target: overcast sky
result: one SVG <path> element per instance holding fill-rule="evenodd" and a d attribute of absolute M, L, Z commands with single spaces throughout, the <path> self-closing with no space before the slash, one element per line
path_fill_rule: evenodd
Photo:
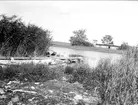
<path fill-rule="evenodd" d="M 29 23 L 35 24 L 42 27 L 42 28 L 51 30 L 52 32 L 53 39 L 57 41 L 68 42 L 71 35 L 72 36 L 73 35 L 72 31 L 75 30 L 82 29 L 86 29 L 86 34 L 90 42 L 91 41 L 95 39 L 98 40 L 98 43 L 101 43 L 101 38 L 105 35 L 109 35 L 113 36 L 114 42 L 114 44 L 120 45 L 123 42 L 128 42 L 128 44 L 133 45 L 137 45 L 138 43 L 138 2 L 136 1 L 17 1 L 0 1 L 0 14 L 5 14 L 9 16 L 14 15 L 14 14 L 22 18 L 22 19 L 25 23 Z"/>

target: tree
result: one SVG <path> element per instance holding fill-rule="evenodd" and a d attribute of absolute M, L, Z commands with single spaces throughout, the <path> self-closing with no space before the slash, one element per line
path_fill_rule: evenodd
<path fill-rule="evenodd" d="M 87 31 L 83 29 L 81 30 L 73 31 L 74 36 L 71 36 L 69 42 L 70 40 L 70 42 L 72 46 L 76 45 L 83 46 L 93 46 L 93 44 L 89 42 L 87 37 L 86 36 L 85 32 Z"/>
<path fill-rule="evenodd" d="M 119 48 L 117 49 L 120 50 L 125 50 L 129 49 L 130 46 L 129 46 L 127 42 L 123 42 Z"/>
<path fill-rule="evenodd" d="M 21 20 L 21 19 L 14 15 L 15 16 L 8 17 L 4 15 L 1 15 L 0 18 L 1 18 L 0 21 L 0 54 L 4 56 L 34 56 L 34 52 L 36 52 L 38 56 L 39 55 L 43 55 L 48 48 L 49 48 L 51 40 L 50 31 L 42 29 L 43 28 L 34 25 L 28 24 L 30 25 L 25 25 Z"/>
<path fill-rule="evenodd" d="M 113 40 L 112 42 L 113 38 L 111 35 L 106 35 L 102 38 L 104 39 L 101 39 L 102 43 L 105 44 L 113 44 Z"/>
<path fill-rule="evenodd" d="M 104 44 L 108 44 L 109 45 L 108 47 L 110 50 L 110 44 L 113 44 L 113 40 L 112 42 L 113 38 L 111 35 L 106 35 L 102 38 L 104 39 L 101 39 L 102 43 Z"/>

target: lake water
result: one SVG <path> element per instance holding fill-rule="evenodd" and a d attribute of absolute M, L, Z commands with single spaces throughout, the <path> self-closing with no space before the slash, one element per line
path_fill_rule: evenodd
<path fill-rule="evenodd" d="M 114 62 L 121 58 L 121 54 L 106 53 L 98 52 L 94 51 L 90 51 L 76 50 L 67 48 L 59 47 L 55 47 L 53 46 L 49 48 L 54 51 L 55 51 L 60 54 L 66 55 L 66 56 L 70 54 L 78 54 L 84 56 L 85 60 L 85 63 L 89 64 L 89 66 L 94 67 L 96 66 L 100 59 L 106 58 L 110 58 L 112 61 L 113 62 Z"/>

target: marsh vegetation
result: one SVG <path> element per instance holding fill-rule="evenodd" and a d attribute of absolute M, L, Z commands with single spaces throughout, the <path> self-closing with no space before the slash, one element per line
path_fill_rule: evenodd
<path fill-rule="evenodd" d="M 115 64 L 112 64 L 110 59 L 102 59 L 95 68 L 90 68 L 87 64 L 79 65 L 79 64 L 72 66 L 65 66 L 67 67 L 60 66 L 53 68 L 51 68 L 46 65 L 35 65 L 31 64 L 17 65 L 12 65 L 5 68 L 0 69 L 1 74 L 0 78 L 1 82 L 1 86 L 0 90 L 1 94 L 0 101 L 3 105 L 7 105 L 10 102 L 14 104 L 19 104 L 31 105 L 33 102 L 37 105 L 43 105 L 48 104 L 61 105 L 65 104 L 66 105 L 100 105 L 132 105 L 137 104 L 138 99 L 137 92 L 137 88 L 138 80 L 137 82 L 138 56 L 138 50 L 135 48 L 133 48 L 128 50 L 126 54 L 123 55 L 122 59 L 118 60 Z M 17 96 L 19 98 L 16 100 Z M 31 100 L 33 101 L 28 101 Z"/>

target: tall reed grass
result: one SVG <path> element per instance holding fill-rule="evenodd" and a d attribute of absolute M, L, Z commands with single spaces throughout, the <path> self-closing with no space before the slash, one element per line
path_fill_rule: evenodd
<path fill-rule="evenodd" d="M 123 55 L 122 55 L 123 57 L 114 64 L 112 64 L 110 59 L 104 59 L 100 60 L 99 64 L 94 68 L 92 68 L 92 69 L 87 66 L 81 65 L 75 68 L 71 75 L 72 75 L 72 77 L 69 82 L 74 82 L 79 81 L 77 82 L 82 83 L 85 89 L 90 91 L 93 93 L 92 91 L 96 91 L 98 95 L 101 99 L 100 105 L 133 105 L 138 103 L 138 49 L 136 48 L 131 48 Z"/>
<path fill-rule="evenodd" d="M 70 75 L 71 78 L 69 78 L 68 82 L 72 83 L 77 82 L 81 83 L 86 90 L 92 95 L 95 93 L 98 95 L 101 100 L 100 105 L 133 105 L 138 104 L 138 49 L 136 48 L 132 48 L 130 49 L 124 53 L 123 57 L 115 63 L 113 64 L 110 59 L 102 59 L 95 68 L 91 68 L 87 65 L 83 64 L 79 65 L 75 65 L 71 67 L 69 67 L 69 66 L 64 69 L 62 66 L 56 67 L 51 68 L 45 65 L 36 65 L 30 64 L 16 65 L 12 65 L 4 69 L 0 68 L 0 80 L 13 80 L 17 79 L 24 82 L 26 81 L 31 82 L 43 82 L 49 80 L 56 79 L 60 80 L 63 76 Z"/>

